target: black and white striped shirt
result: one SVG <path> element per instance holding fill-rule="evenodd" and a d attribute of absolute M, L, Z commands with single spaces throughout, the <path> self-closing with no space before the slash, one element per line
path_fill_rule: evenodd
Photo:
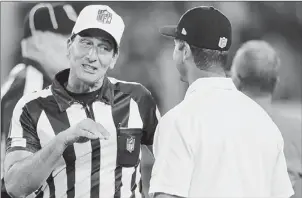
<path fill-rule="evenodd" d="M 130 128 L 139 128 L 142 134 L 141 144 L 152 145 L 154 133 L 158 120 L 159 114 L 155 103 L 149 91 L 140 84 L 121 81 L 111 78 L 105 77 L 103 85 L 99 94 L 91 105 L 84 106 L 76 102 L 66 91 L 62 85 L 68 80 L 69 70 L 64 70 L 57 75 L 52 85 L 41 91 L 26 95 L 20 99 L 13 112 L 12 123 L 7 146 L 7 152 L 12 152 L 15 150 L 26 150 L 35 152 L 42 148 L 53 138 L 59 133 L 76 124 L 80 121 L 88 117 L 93 119 L 101 124 L 110 132 L 110 136 L 109 140 L 93 140 L 83 143 L 76 143 L 66 148 L 61 158 L 45 183 L 40 189 L 38 197 L 65 197 L 69 198 L 80 197 L 91 197 L 95 198 L 102 197 L 141 197 L 141 187 L 140 162 L 130 167 L 123 167 L 117 164 L 118 151 L 117 146 L 118 146 L 117 127 Z"/>

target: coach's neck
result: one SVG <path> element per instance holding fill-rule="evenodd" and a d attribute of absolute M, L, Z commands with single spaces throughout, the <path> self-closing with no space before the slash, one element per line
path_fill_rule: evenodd
<path fill-rule="evenodd" d="M 189 85 L 190 85 L 198 79 L 201 78 L 221 77 L 225 78 L 226 76 L 226 75 L 222 67 L 215 65 L 210 65 L 208 68 L 204 69 L 200 69 L 195 65 L 193 65 L 189 67 L 188 74 L 188 81 Z"/>

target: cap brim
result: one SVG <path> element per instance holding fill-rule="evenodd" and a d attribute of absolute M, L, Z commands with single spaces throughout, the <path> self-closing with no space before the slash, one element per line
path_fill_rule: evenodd
<path fill-rule="evenodd" d="M 175 26 L 165 26 L 160 28 L 159 31 L 163 36 L 171 37 L 175 38 L 177 36 L 176 33 L 176 27 L 178 26 L 173 25 Z"/>

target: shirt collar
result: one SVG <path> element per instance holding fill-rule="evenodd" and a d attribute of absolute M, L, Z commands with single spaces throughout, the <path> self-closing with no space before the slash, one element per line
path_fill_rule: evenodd
<path fill-rule="evenodd" d="M 67 69 L 60 72 L 56 75 L 54 80 L 52 84 L 51 90 L 58 105 L 61 112 L 65 111 L 68 108 L 74 103 L 78 102 L 72 97 L 68 94 L 64 87 L 64 83 L 67 82 L 69 75 L 70 69 Z M 111 105 L 113 101 L 113 90 L 112 85 L 107 77 L 105 75 L 103 84 L 99 94 L 97 95 L 96 100 L 98 100 Z"/>
<path fill-rule="evenodd" d="M 208 89 L 220 89 L 231 90 L 235 90 L 237 89 L 233 82 L 231 78 L 221 77 L 210 77 L 206 78 L 200 78 L 195 81 L 191 84 L 186 92 L 185 97 L 186 97 L 194 92 L 198 91 L 202 91 Z"/>

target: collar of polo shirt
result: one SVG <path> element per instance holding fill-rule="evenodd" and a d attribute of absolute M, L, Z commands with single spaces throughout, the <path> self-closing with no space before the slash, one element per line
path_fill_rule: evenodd
<path fill-rule="evenodd" d="M 186 92 L 185 97 L 198 90 L 213 89 L 223 89 L 232 90 L 237 89 L 233 82 L 231 78 L 219 77 L 210 77 L 206 78 L 200 78 L 196 80 L 191 84 Z"/>

